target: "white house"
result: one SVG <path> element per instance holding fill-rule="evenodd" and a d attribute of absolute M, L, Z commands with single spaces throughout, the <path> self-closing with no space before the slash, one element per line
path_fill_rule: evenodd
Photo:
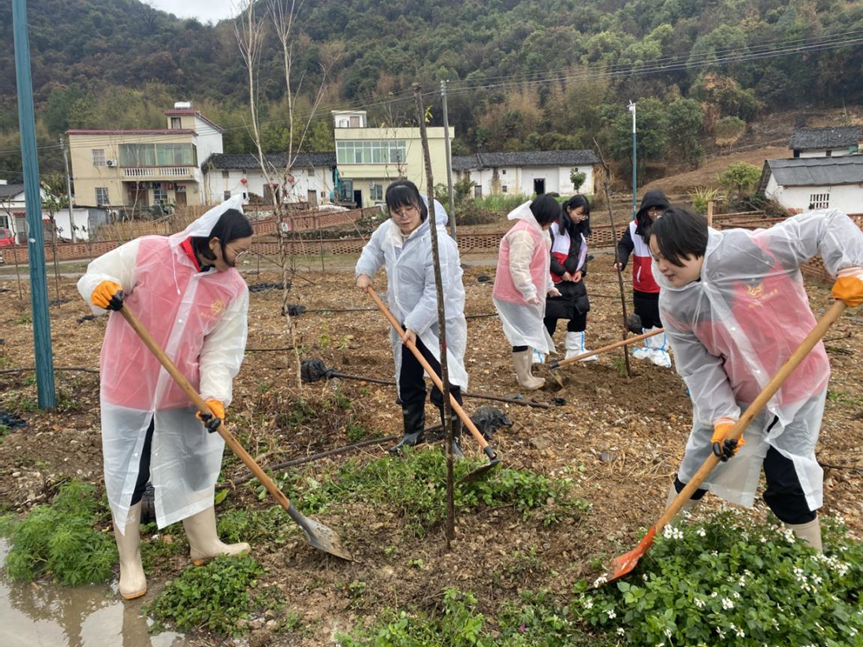
<path fill-rule="evenodd" d="M 595 168 L 601 162 L 592 150 L 559 150 L 554 151 L 539 151 L 480 153 L 474 155 L 453 157 L 453 169 L 459 180 L 470 178 L 474 184 L 474 197 L 480 197 L 488 195 L 507 194 L 540 195 L 546 193 L 557 193 L 561 195 L 570 195 L 576 192 L 570 176 L 574 173 L 584 173 L 586 177 L 578 192 L 591 195 L 595 192 Z"/>
<path fill-rule="evenodd" d="M 760 186 L 760 190 L 765 196 L 776 200 L 787 209 L 799 212 L 813 209 L 836 208 L 848 213 L 860 213 L 863 209 L 863 156 L 853 155 L 838 157 L 814 157 L 765 161 Z"/>
<path fill-rule="evenodd" d="M 9 229 L 21 243 L 25 242 L 23 238 L 26 232 L 26 201 L 24 184 L 10 184 L 5 180 L 0 180 L 0 228 Z M 43 202 L 45 198 L 44 189 L 40 189 L 40 194 Z"/>
<path fill-rule="evenodd" d="M 863 135 L 863 128 L 859 126 L 842 126 L 840 127 L 814 128 L 798 128 L 793 133 L 789 147 L 793 152 L 794 158 L 826 157 L 836 157 L 857 154 L 859 150 L 859 143 Z"/>
<path fill-rule="evenodd" d="M 333 185 L 333 170 L 336 166 L 336 155 L 332 152 L 318 153 L 298 153 L 288 174 L 285 170 L 287 166 L 287 153 L 264 155 L 264 163 L 268 171 L 269 181 L 263 172 L 258 157 L 252 154 L 213 154 L 202 165 L 205 191 L 209 203 L 217 203 L 237 195 L 242 195 L 244 204 L 248 203 L 252 194 L 263 198 L 266 203 L 272 204 L 274 194 L 284 203 L 308 202 L 312 206 L 328 201 Z"/>

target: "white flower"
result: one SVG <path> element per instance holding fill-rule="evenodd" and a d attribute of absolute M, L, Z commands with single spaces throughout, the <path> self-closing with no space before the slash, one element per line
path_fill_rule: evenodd
<path fill-rule="evenodd" d="M 695 604 L 697 608 L 703 608 L 705 605 L 705 601 L 697 597 L 693 599 Z"/>
<path fill-rule="evenodd" d="M 663 537 L 666 539 L 682 539 L 683 535 L 682 531 L 668 524 L 663 530 Z"/>
<path fill-rule="evenodd" d="M 742 638 L 746 637 L 745 636 L 745 634 L 741 627 L 736 630 L 736 633 L 737 637 Z"/>
<path fill-rule="evenodd" d="M 605 577 L 604 575 L 599 577 L 595 580 L 593 584 L 593 588 L 598 588 L 600 585 L 604 584 L 608 581 L 606 575 Z"/>
<path fill-rule="evenodd" d="M 618 635 L 623 636 L 625 635 L 625 631 L 623 628 L 619 627 L 617 629 L 617 633 Z"/>
<path fill-rule="evenodd" d="M 724 639 L 726 634 L 725 633 L 722 629 L 722 628 L 717 626 L 715 629 L 720 638 L 722 638 Z"/>
<path fill-rule="evenodd" d="M 732 597 L 735 599 L 740 599 L 740 593 L 735 591 L 735 592 L 732 593 Z"/>
<path fill-rule="evenodd" d="M 711 597 L 714 598 L 718 596 L 718 593 L 715 591 L 711 593 Z"/>
<path fill-rule="evenodd" d="M 614 609 L 610 607 L 607 611 L 608 619 L 611 620 L 616 618 L 616 613 Z"/>
<path fill-rule="evenodd" d="M 584 600 L 583 604 L 584 608 L 588 610 L 592 609 L 593 605 L 593 603 L 592 599 L 588 598 Z"/>
<path fill-rule="evenodd" d="M 706 537 L 706 531 L 703 527 L 699 527 L 696 531 L 696 534 L 700 537 Z"/>
<path fill-rule="evenodd" d="M 727 598 L 722 598 L 721 602 L 724 610 L 729 610 L 734 608 L 734 604 L 733 601 Z"/>

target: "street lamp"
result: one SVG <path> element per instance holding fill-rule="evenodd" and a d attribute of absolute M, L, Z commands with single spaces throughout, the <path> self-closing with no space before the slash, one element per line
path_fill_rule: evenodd
<path fill-rule="evenodd" d="M 637 139 L 636 130 L 636 104 L 630 100 L 628 104 L 628 109 L 632 114 L 632 208 L 633 218 L 635 218 L 637 211 L 636 201 L 637 189 L 637 154 L 636 143 Z"/>

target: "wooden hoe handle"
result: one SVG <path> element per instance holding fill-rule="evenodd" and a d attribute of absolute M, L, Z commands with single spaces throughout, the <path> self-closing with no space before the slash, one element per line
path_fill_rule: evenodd
<path fill-rule="evenodd" d="M 430 365 L 416 346 L 412 341 L 405 341 L 405 333 L 402 327 L 370 285 L 368 293 L 403 341 L 404 345 L 408 347 L 431 378 L 437 388 L 443 391 L 443 385 L 441 379 Z M 453 409 L 478 443 L 490 458 L 494 458 L 495 454 L 488 452 L 489 445 L 464 410 L 450 392 L 450 402 Z"/>
<path fill-rule="evenodd" d="M 138 335 L 146 346 L 156 357 L 164 368 L 174 380 L 184 391 L 192 402 L 201 412 L 212 415 L 211 411 L 204 400 L 159 345 L 155 341 L 134 313 L 125 304 L 119 312 Z M 289 500 L 251 456 L 227 429 L 222 420 L 217 431 L 226 443 L 285 510 L 289 510 L 292 506 Z"/>
<path fill-rule="evenodd" d="M 600 354 L 630 344 L 646 339 L 664 332 L 663 327 L 658 329 L 622 340 L 613 343 L 595 350 L 586 352 L 570 358 L 549 365 L 550 370 L 556 369 L 561 367 L 578 361 L 586 357 Z"/>
<path fill-rule="evenodd" d="M 745 411 L 725 439 L 730 440 L 739 439 L 750 422 L 766 405 L 790 375 L 821 340 L 829 328 L 845 312 L 846 304 L 837 299 L 786 362 Z M 659 533 L 676 515 L 711 472 L 720 460 L 715 454 L 711 454 L 654 525 L 655 532 Z"/>

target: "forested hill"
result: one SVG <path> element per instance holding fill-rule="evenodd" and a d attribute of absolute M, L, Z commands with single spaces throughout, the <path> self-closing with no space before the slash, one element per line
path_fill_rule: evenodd
<path fill-rule="evenodd" d="M 441 79 L 451 80 L 450 118 L 458 134 L 457 151 L 588 146 L 596 136 L 614 151 L 615 130 L 624 130 L 626 100 L 643 101 L 645 163 L 672 139 L 695 164 L 700 150 L 690 134 L 671 132 L 683 123 L 703 140 L 718 126 L 731 134 L 758 114 L 794 106 L 838 105 L 863 99 L 863 0 L 520 0 L 307 0 L 301 12 L 296 79 L 303 78 L 305 91 L 319 82 L 321 58 L 341 52 L 324 97 L 324 107 L 371 106 L 372 121 L 403 121 L 412 115 L 409 102 L 395 103 L 417 79 L 430 89 Z M 247 150 L 245 73 L 231 20 L 213 26 L 176 18 L 135 0 L 32 0 L 28 1 L 34 80 L 41 138 L 54 138 L 69 127 L 152 126 L 161 124 L 161 111 L 171 100 L 191 100 L 229 130 L 225 145 L 232 150 Z M 278 148 L 284 139 L 283 84 L 277 39 L 268 32 L 260 64 L 260 92 L 267 148 Z M 0 37 L 9 45 L 0 52 L 0 151 L 12 147 L 16 126 L 11 1 L 0 3 Z M 328 143 L 323 119 L 307 147 L 320 148 Z M 266 1 L 258 0 L 258 15 L 264 20 Z M 10 168 L 9 156 L 0 158 L 0 168 Z M 651 150 L 650 127 L 656 139 Z"/>

